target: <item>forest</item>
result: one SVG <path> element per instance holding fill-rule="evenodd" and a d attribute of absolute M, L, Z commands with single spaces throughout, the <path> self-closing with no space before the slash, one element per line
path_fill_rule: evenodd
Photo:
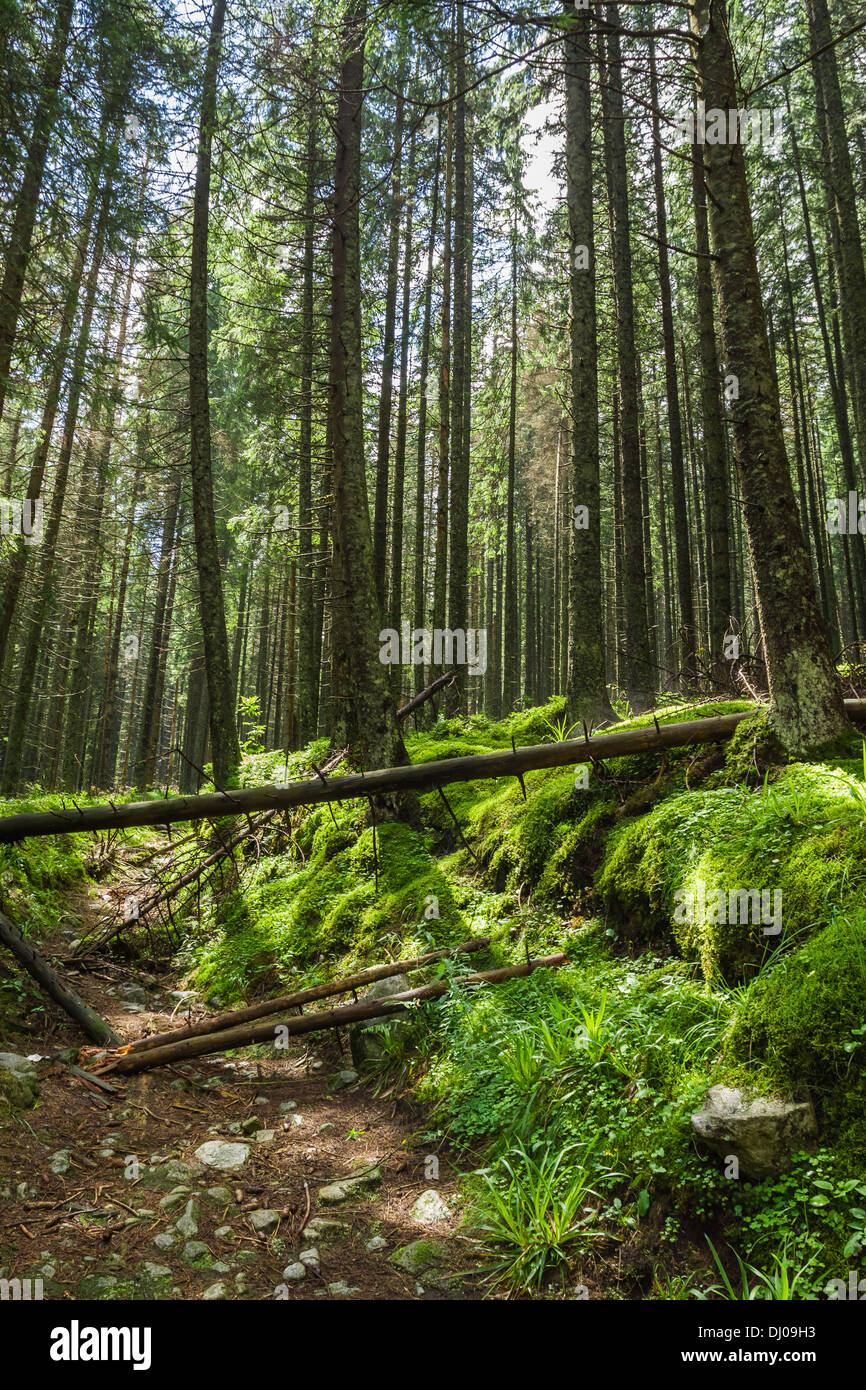
<path fill-rule="evenodd" d="M 866 773 L 866 15 L 851 0 L 0 0 L 0 1296 L 52 1302 L 292 1301 L 823 1302 L 866 1298 Z"/>

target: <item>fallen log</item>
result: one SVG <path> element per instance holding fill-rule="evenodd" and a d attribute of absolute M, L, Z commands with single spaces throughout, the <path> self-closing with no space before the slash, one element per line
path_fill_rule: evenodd
<path fill-rule="evenodd" d="M 80 1025 L 86 1036 L 96 1043 L 118 1045 L 120 1040 L 110 1027 L 69 987 L 22 934 L 12 921 L 4 914 L 0 912 L 0 939 L 26 971 L 59 1006 Z"/>
<path fill-rule="evenodd" d="M 345 800 L 370 798 L 384 792 L 428 791 L 453 783 L 520 775 L 530 771 L 671 748 L 722 741 L 730 737 L 741 722 L 759 712 L 755 710 L 731 714 L 526 747 L 337 777 L 321 777 L 279 787 L 273 785 L 110 806 L 74 807 L 57 811 L 21 813 L 0 818 L 0 843 L 10 843 L 30 836 L 93 831 L 217 818 Z M 866 723 L 866 700 L 849 700 L 844 702 L 849 719 Z"/>
<path fill-rule="evenodd" d="M 439 997 L 451 989 L 451 981 L 443 981 L 374 1001 L 339 1006 L 331 1010 L 229 1029 L 207 1036 L 196 1036 L 149 1050 L 131 1051 L 127 1048 L 116 1050 L 99 1059 L 98 1069 L 93 1058 L 88 1065 L 100 1074 L 125 1074 L 184 1060 L 210 1052 L 222 1052 L 261 1042 L 273 1041 L 278 1033 L 292 1036 L 347 1026 L 353 1023 L 406 1012 L 406 1006 L 414 1002 Z M 566 963 L 567 958 L 563 953 L 524 962 L 519 965 L 465 976 L 459 981 L 463 985 L 493 983 L 529 975 L 539 968 L 556 968 Z"/>
<path fill-rule="evenodd" d="M 346 993 L 379 980 L 415 970 L 429 963 L 458 953 L 472 953 L 482 950 L 490 944 L 490 937 L 472 939 L 454 947 L 441 948 L 417 957 L 368 968 L 350 976 L 218 1015 L 188 1026 L 138 1039 L 119 1050 L 125 1054 L 148 1050 L 192 1037 L 210 1035 L 258 1018 L 267 1017 L 291 1007 L 299 1006 L 342 993 Z"/>

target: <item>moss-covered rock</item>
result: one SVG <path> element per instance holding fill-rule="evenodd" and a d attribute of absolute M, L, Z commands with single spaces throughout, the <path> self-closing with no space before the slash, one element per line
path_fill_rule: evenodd
<path fill-rule="evenodd" d="M 732 1027 L 727 1044 L 727 1053 L 735 1063 L 759 1059 L 767 1074 L 781 1085 L 807 1085 L 841 1119 L 840 1098 L 844 1092 L 843 1111 L 858 1110 L 866 1118 L 866 1081 L 862 1064 L 866 1058 L 866 909 L 838 914 L 831 923 L 784 961 L 784 966 L 769 971 L 753 982 Z"/>
<path fill-rule="evenodd" d="M 24 1057 L 14 1053 L 0 1052 L 0 1117 L 18 1109 L 28 1109 L 35 1105 L 39 1095 L 39 1084 L 35 1065 Z"/>
<path fill-rule="evenodd" d="M 660 933 L 675 941 L 684 954 L 699 960 L 706 978 L 744 979 L 755 973 L 773 952 L 828 921 L 849 895 L 866 887 L 866 840 L 861 783 L 845 773 L 816 764 L 795 764 L 781 771 L 777 784 L 753 793 L 727 787 L 668 798 L 650 814 L 616 831 L 595 883 L 609 911 L 615 913 L 631 936 L 647 941 Z M 756 921 L 754 899 L 747 923 L 731 911 L 731 897 L 747 892 L 781 896 L 781 932 L 762 915 Z"/>

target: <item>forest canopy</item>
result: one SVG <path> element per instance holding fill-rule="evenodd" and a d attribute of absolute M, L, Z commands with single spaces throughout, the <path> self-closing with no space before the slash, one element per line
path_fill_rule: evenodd
<path fill-rule="evenodd" d="M 865 147 L 862 20 L 845 0 L 764 7 L 463 3 L 222 4 L 208 11 L 168 4 L 10 4 L 4 5 L 2 151 L 4 271 L 0 303 L 0 459 L 4 788 L 198 788 L 210 763 L 220 786 L 235 777 L 241 749 L 294 748 L 324 733 L 370 768 L 405 760 L 393 708 L 454 666 L 446 707 L 494 717 L 565 695 L 567 729 L 645 710 L 666 694 L 771 696 L 771 720 L 792 748 L 829 742 L 843 727 L 838 677 L 862 659 L 866 450 L 866 293 L 862 230 Z"/>

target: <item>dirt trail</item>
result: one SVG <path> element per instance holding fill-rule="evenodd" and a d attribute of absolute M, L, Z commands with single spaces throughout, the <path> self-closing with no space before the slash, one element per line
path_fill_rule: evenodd
<path fill-rule="evenodd" d="M 35 1109 L 15 1112 L 0 1130 L 0 1277 L 42 1278 L 45 1298 L 409 1299 L 434 1300 L 479 1297 L 472 1281 L 452 1277 L 473 1264 L 473 1246 L 456 1230 L 458 1205 L 453 1173 L 445 1155 L 414 1146 L 413 1111 L 401 1100 L 377 1098 L 361 1080 L 343 1086 L 335 1079 L 353 1065 L 331 1033 L 259 1060 L 216 1056 L 115 1080 L 110 1094 L 86 1083 L 61 1062 L 39 1063 L 41 1098 Z M 184 1010 L 203 1016 L 192 1000 L 177 1000 L 174 979 L 146 974 L 102 955 L 89 971 L 71 976 L 81 996 L 107 1019 L 123 1041 L 178 1025 Z M 83 1043 L 74 1025 L 52 1007 L 24 1042 L 3 1042 L 1 1048 L 49 1058 Z M 88 928 L 103 913 L 106 898 L 121 899 L 135 888 L 127 877 L 79 906 Z M 207 1165 L 195 1151 L 218 1140 L 236 1147 L 225 1156 L 244 1159 L 236 1170 Z M 434 1192 L 450 1212 L 438 1221 L 417 1221 L 411 1209 L 423 1192 Z M 361 1169 L 361 1184 L 344 1200 L 327 1205 L 318 1192 Z M 70 953 L 57 938 L 50 946 L 57 957 Z"/>

